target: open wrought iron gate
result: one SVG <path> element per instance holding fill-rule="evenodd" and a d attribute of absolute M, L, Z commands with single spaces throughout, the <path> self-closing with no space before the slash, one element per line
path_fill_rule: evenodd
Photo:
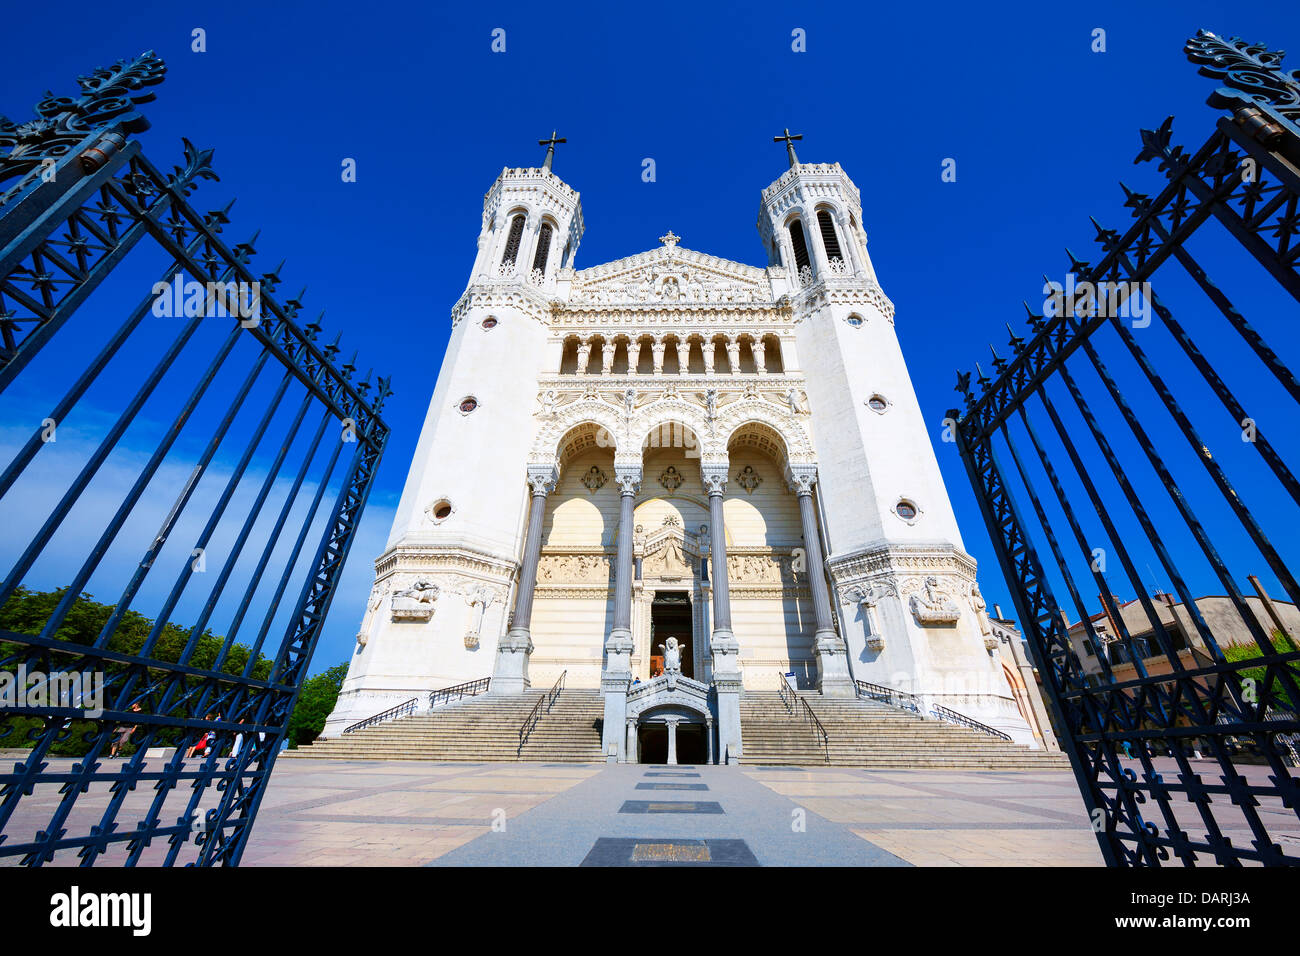
<path fill-rule="evenodd" d="M 1190 153 L 1172 143 L 1172 117 L 1156 130 L 1144 130 L 1138 162 L 1155 160 L 1167 181 L 1154 197 L 1123 187 L 1134 222 L 1123 232 L 1096 225 L 1097 263 L 1071 258 L 1065 281 L 1044 284 L 1045 314 L 1031 312 L 1026 336 L 1012 335 L 1010 360 L 994 355 L 995 375 L 958 376 L 966 409 L 949 411 L 953 431 L 1106 860 L 1111 865 L 1300 864 L 1300 841 L 1295 835 L 1300 795 L 1293 764 L 1300 667 L 1295 621 L 1287 622 L 1254 576 L 1257 595 L 1249 598 L 1237 576 L 1267 569 L 1292 603 L 1300 605 L 1300 590 L 1285 554 L 1294 556 L 1300 488 L 1283 452 L 1295 443 L 1300 383 L 1265 337 L 1295 345 L 1300 284 L 1300 75 L 1280 70 L 1281 53 L 1203 32 L 1186 43 L 1188 59 L 1225 84 L 1208 101 L 1230 112 L 1201 147 Z M 1250 321 L 1190 250 L 1189 240 L 1213 220 L 1227 232 L 1211 239 L 1241 259 L 1220 271 L 1236 281 L 1261 266 L 1277 285 L 1253 276 L 1252 300 L 1262 288 L 1280 301 Z M 1155 561 L 1175 595 L 1147 593 Z M 1210 361 L 1235 349 L 1244 357 L 1227 370 Z M 1064 587 L 1077 622 L 1071 627 L 1056 596 Z M 1214 609 L 1198 587 L 1223 589 Z M 1248 380 L 1244 398 L 1226 384 L 1233 377 Z M 1122 587 L 1137 597 L 1125 607 L 1113 595 Z"/>
<path fill-rule="evenodd" d="M 0 689 L 9 692 L 0 713 L 0 747 L 31 747 L 25 755 L 0 762 L 0 855 L 34 866 L 49 862 L 229 865 L 238 864 L 364 508 L 389 431 L 379 415 L 389 384 L 354 379 L 354 364 L 336 362 L 337 344 L 322 345 L 318 323 L 298 324 L 301 295 L 277 301 L 278 270 L 252 273 L 253 239 L 229 247 L 222 236 L 230 207 L 200 215 L 187 199 L 203 179 L 216 179 L 210 153 L 185 142 L 184 163 L 165 174 L 149 161 L 131 135 L 148 126 L 136 109 L 164 77 L 163 61 L 148 53 L 80 78 L 80 98 L 45 97 L 28 123 L 0 119 L 0 521 Z M 104 604 L 82 595 L 89 583 L 104 591 Z"/>

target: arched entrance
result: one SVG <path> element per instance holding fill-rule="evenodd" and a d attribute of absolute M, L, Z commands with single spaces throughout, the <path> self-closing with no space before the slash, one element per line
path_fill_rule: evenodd
<path fill-rule="evenodd" d="M 689 765 L 712 763 L 712 716 L 681 707 L 672 705 L 652 710 L 641 715 L 636 724 L 636 762 L 650 764 Z"/>
<path fill-rule="evenodd" d="M 628 693 L 626 714 L 627 728 L 625 760 L 635 763 L 682 764 L 711 764 L 716 760 L 715 719 L 708 685 L 674 672 L 652 679 L 649 683 L 635 685 Z"/>

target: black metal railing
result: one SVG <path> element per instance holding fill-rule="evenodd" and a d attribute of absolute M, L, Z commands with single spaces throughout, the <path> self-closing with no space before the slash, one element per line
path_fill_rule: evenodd
<path fill-rule="evenodd" d="M 217 178 L 211 152 L 185 140 L 181 164 L 154 165 L 134 135 L 149 125 L 135 107 L 149 102 L 166 66 L 153 53 L 79 77 L 80 97 L 46 95 L 37 107 L 38 122 L 19 124 L 0 116 L 0 418 L 17 436 L 0 457 L 0 524 L 7 530 L 0 576 L 0 673 L 40 673 L 68 693 L 34 695 L 0 713 L 0 745 L 27 751 L 0 764 L 0 861 L 22 865 L 235 866 L 241 859 L 359 528 L 390 429 L 380 417 L 389 382 L 364 376 L 303 312 L 302 295 L 283 297 L 278 265 L 262 272 L 253 240 L 230 241 L 230 202 L 201 213 L 193 194 Z M 61 449 L 70 430 L 77 455 L 50 458 L 56 424 Z M 82 679 L 95 681 L 96 709 L 86 709 Z M 14 513 L 32 520 L 26 531 L 11 526 Z M 53 592 L 34 590 L 38 582 L 63 585 Z"/>
<path fill-rule="evenodd" d="M 793 699 L 797 696 L 787 680 L 785 675 L 779 675 L 778 689 L 782 702 L 793 716 L 796 706 Z"/>
<path fill-rule="evenodd" d="M 860 696 L 867 697 L 887 704 L 896 708 L 910 711 L 919 715 L 924 715 L 924 710 L 919 699 L 914 695 L 891 688 L 868 682 L 859 680 L 855 682 Z"/>
<path fill-rule="evenodd" d="M 430 708 L 468 697 L 476 696 L 487 691 L 490 685 L 490 676 L 432 691 L 429 697 L 429 704 Z"/>
<path fill-rule="evenodd" d="M 824 726 L 810 706 L 789 684 L 784 675 L 780 675 L 778 688 L 782 701 L 790 711 L 792 717 L 801 717 L 807 722 L 815 733 L 820 737 L 825 761 L 830 763 L 829 750 L 829 736 Z"/>
<path fill-rule="evenodd" d="M 522 724 L 519 730 L 519 742 L 517 750 L 517 755 L 522 752 L 523 747 L 532 731 L 540 720 L 544 713 L 549 713 L 555 701 L 561 692 L 567 673 L 566 669 L 560 676 L 548 692 L 540 698 Z"/>
<path fill-rule="evenodd" d="M 991 375 L 978 368 L 958 375 L 963 407 L 946 416 L 1012 599 L 1106 864 L 1114 866 L 1300 864 L 1300 849 L 1278 836 L 1295 825 L 1300 806 L 1285 737 L 1300 733 L 1300 655 L 1283 627 L 1271 627 L 1254 602 L 1271 606 L 1257 575 L 1263 569 L 1292 605 L 1300 602 L 1291 544 L 1300 489 L 1291 441 L 1269 442 L 1267 435 L 1292 435 L 1300 380 L 1287 362 L 1300 290 L 1300 81 L 1281 67 L 1282 52 L 1201 31 L 1184 48 L 1201 73 L 1221 81 L 1208 103 L 1225 111 L 1201 145 L 1187 148 L 1173 140 L 1173 117 L 1142 131 L 1137 163 L 1155 162 L 1150 193 L 1122 185 L 1129 224 L 1113 230 L 1094 221 L 1095 262 L 1071 253 L 1060 282 L 1045 282 L 1041 309 L 1029 308 L 1028 329 L 1011 332 L 1009 356 L 994 355 Z M 1102 649 L 1099 611 L 1133 668 L 1116 669 L 1104 651 L 1093 666 L 1081 644 Z M 1248 776 L 1236 765 L 1246 740 L 1268 772 Z M 1154 576 L 1179 608 L 1175 627 L 1149 588 Z M 1189 662 L 1180 653 L 1189 644 L 1198 649 Z M 1122 610 L 1115 595 L 1135 596 Z"/>
<path fill-rule="evenodd" d="M 930 711 L 931 715 L 947 722 L 975 730 L 979 732 L 1009 742 L 1013 741 L 1009 735 L 990 726 L 947 708 L 937 704 L 931 706 Z"/>
<path fill-rule="evenodd" d="M 965 715 L 940 705 L 932 704 L 927 708 L 923 700 L 915 695 L 868 682 L 859 680 L 855 682 L 861 696 L 886 703 L 896 708 L 909 711 L 923 717 L 928 715 L 940 720 L 975 730 L 987 735 L 1010 742 L 1012 738 L 1005 733 Z"/>
<path fill-rule="evenodd" d="M 417 711 L 418 698 L 412 698 L 398 705 L 373 716 L 350 725 L 343 730 L 342 734 L 349 734 L 380 723 L 399 718 L 412 715 Z"/>

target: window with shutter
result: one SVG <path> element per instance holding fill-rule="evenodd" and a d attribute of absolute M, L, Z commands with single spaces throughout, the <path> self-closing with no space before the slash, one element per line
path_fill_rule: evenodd
<path fill-rule="evenodd" d="M 543 223 L 539 231 L 536 250 L 532 266 L 533 270 L 545 272 L 548 259 L 552 235 L 552 226 L 548 223 Z"/>
<path fill-rule="evenodd" d="M 823 209 L 818 212 L 817 216 L 822 238 L 828 260 L 843 259 L 832 217 L 828 210 Z"/>
<path fill-rule="evenodd" d="M 803 227 L 799 220 L 795 220 L 790 225 L 789 230 L 794 251 L 796 272 L 801 270 L 810 263 L 809 255 Z"/>
<path fill-rule="evenodd" d="M 516 262 L 521 242 L 525 219 L 523 215 L 516 215 L 511 222 L 502 260 L 502 264 L 508 264 L 512 265 Z"/>

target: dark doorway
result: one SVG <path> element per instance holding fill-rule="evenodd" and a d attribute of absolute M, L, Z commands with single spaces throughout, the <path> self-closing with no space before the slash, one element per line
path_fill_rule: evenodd
<path fill-rule="evenodd" d="M 665 644 L 668 637 L 675 637 L 679 643 L 686 645 L 681 661 L 682 675 L 694 678 L 693 664 L 695 652 L 692 629 L 692 610 L 688 592 L 682 591 L 657 592 L 651 607 L 651 678 L 662 674 L 663 652 L 658 645 Z"/>
<path fill-rule="evenodd" d="M 707 727 L 704 723 L 680 723 L 677 728 L 677 763 L 684 765 L 706 765 L 708 756 Z M 666 764 L 668 756 L 668 731 L 666 725 L 658 723 L 643 723 L 638 728 L 639 749 L 638 762 L 644 764 Z"/>
<path fill-rule="evenodd" d="M 664 764 L 667 760 L 667 727 L 662 724 L 645 724 L 638 727 L 639 749 L 639 763 L 650 764 Z"/>
<path fill-rule="evenodd" d="M 677 729 L 677 763 L 687 765 L 701 765 L 707 763 L 707 746 L 706 735 L 707 729 L 706 724 L 692 723 L 690 724 L 680 724 Z"/>

